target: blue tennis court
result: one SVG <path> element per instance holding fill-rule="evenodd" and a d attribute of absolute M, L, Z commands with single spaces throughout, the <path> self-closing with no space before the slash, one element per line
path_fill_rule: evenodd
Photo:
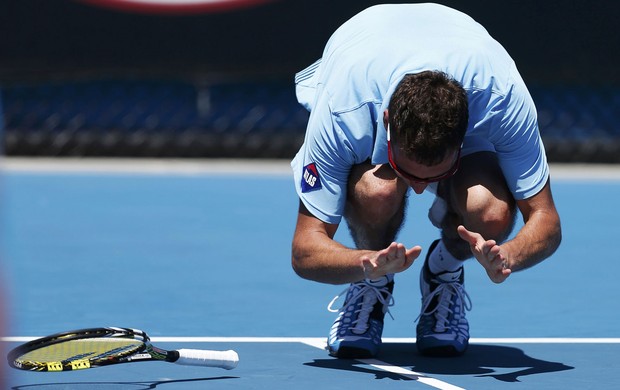
<path fill-rule="evenodd" d="M 579 166 L 552 166 L 554 196 L 563 221 L 564 240 L 557 254 L 531 270 L 512 275 L 504 284 L 494 285 L 474 261 L 466 265 L 466 287 L 474 304 L 469 316 L 473 344 L 464 356 L 447 360 L 418 356 L 413 338 L 421 301 L 418 286 L 420 259 L 405 273 L 397 275 L 392 311 L 395 321 L 386 316 L 384 348 L 376 360 L 340 360 L 329 357 L 322 348 L 335 314 L 327 312 L 327 303 L 345 287 L 323 285 L 299 279 L 290 268 L 290 244 L 297 211 L 297 200 L 286 161 L 165 161 L 30 160 L 6 159 L 2 176 L 2 267 L 8 296 L 10 328 L 1 340 L 5 350 L 34 337 L 73 329 L 104 326 L 134 327 L 147 331 L 157 345 L 168 348 L 236 349 L 240 356 L 239 367 L 230 371 L 151 362 L 113 366 L 75 372 L 49 373 L 9 371 L 8 389 L 217 389 L 312 388 L 527 389 L 619 389 L 620 349 L 620 285 L 617 281 L 617 251 L 613 246 L 620 230 L 614 224 L 620 217 L 620 168 L 609 166 L 598 170 Z M 431 196 L 411 196 L 407 223 L 399 236 L 402 242 L 427 248 L 438 233 L 426 218 Z M 352 245 L 344 225 L 337 234 L 345 244 Z"/>

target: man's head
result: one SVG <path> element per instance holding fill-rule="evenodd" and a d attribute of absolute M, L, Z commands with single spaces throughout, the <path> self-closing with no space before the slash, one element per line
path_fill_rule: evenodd
<path fill-rule="evenodd" d="M 468 124 L 468 107 L 467 96 L 461 85 L 443 72 L 426 71 L 416 74 L 411 74 L 404 77 L 395 90 L 384 118 L 387 122 L 388 136 L 388 155 L 390 164 L 397 174 L 407 180 L 416 191 L 420 194 L 429 183 L 445 179 L 453 175 L 459 167 L 460 150 Z"/>
<path fill-rule="evenodd" d="M 440 163 L 449 155 L 459 150 L 462 144 L 468 122 L 468 103 L 466 93 L 461 85 L 445 73 L 437 71 L 425 71 L 420 73 L 406 75 L 397 87 L 391 98 L 388 109 L 392 148 L 397 149 L 408 158 L 423 165 L 432 166 Z"/>

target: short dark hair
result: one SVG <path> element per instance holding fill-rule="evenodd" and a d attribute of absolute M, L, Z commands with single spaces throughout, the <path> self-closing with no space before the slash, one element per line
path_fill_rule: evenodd
<path fill-rule="evenodd" d="M 449 152 L 460 149 L 468 124 L 468 104 L 467 95 L 461 84 L 445 73 L 438 71 L 424 71 L 416 74 L 407 74 L 398 85 L 390 100 L 388 110 L 392 144 L 400 149 L 408 157 L 421 164 L 432 166 L 442 162 Z"/>

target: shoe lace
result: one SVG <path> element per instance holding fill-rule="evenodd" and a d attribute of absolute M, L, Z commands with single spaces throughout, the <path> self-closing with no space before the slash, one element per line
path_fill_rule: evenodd
<path fill-rule="evenodd" d="M 351 311 L 358 316 L 352 323 L 351 331 L 358 334 L 365 333 L 369 326 L 369 321 L 370 315 L 375 305 L 378 301 L 382 304 L 384 313 L 387 313 L 393 320 L 394 318 L 390 312 L 389 307 L 393 306 L 395 301 L 392 295 L 389 291 L 387 287 L 375 287 L 363 281 L 355 283 L 345 289 L 331 300 L 327 308 L 331 312 L 335 313 L 338 312 L 343 313 Z M 354 289 L 349 299 L 343 305 L 340 309 L 333 309 L 334 303 L 343 295 L 348 292 L 352 288 Z M 355 306 L 356 304 L 360 306 L 356 310 Z M 357 302 L 361 296 L 361 301 Z"/>
<path fill-rule="evenodd" d="M 452 298 L 455 294 L 458 298 L 456 302 L 460 303 L 458 313 L 462 314 L 464 310 L 471 311 L 472 307 L 472 303 L 469 295 L 465 290 L 462 284 L 457 282 L 444 282 L 439 284 L 436 288 L 424 298 L 422 305 L 422 309 L 419 316 L 414 320 L 417 322 L 423 314 L 428 315 L 433 314 L 436 320 L 435 331 L 442 332 L 447 328 L 447 325 L 450 321 L 450 315 L 456 311 L 451 306 Z M 438 295 L 437 305 L 431 310 L 427 311 L 433 300 Z"/>

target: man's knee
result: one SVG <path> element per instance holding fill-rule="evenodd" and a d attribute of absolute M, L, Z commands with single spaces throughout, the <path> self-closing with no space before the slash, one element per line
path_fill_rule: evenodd
<path fill-rule="evenodd" d="M 442 238 L 449 251 L 457 258 L 464 259 L 471 257 L 471 254 L 468 243 L 461 239 L 457 231 L 457 227 L 461 225 L 465 226 L 468 230 L 481 234 L 485 239 L 491 239 L 501 242 L 508 238 L 514 227 L 516 218 L 516 208 L 513 202 L 506 202 L 491 196 L 486 189 L 472 188 L 470 191 L 472 195 L 465 209 L 459 210 L 449 210 L 445 215 L 441 225 L 442 231 Z"/>
<path fill-rule="evenodd" d="M 393 216 L 398 213 L 402 206 L 407 187 L 390 171 L 385 170 L 385 166 L 371 166 L 363 164 L 360 166 L 356 166 L 350 176 L 347 204 L 348 214 L 352 212 L 359 215 L 362 215 L 372 221 L 381 221 L 388 220 Z"/>
<path fill-rule="evenodd" d="M 407 189 L 406 184 L 396 177 L 391 169 L 385 169 L 385 166 L 373 166 L 369 164 L 363 164 L 354 168 L 350 175 L 347 200 L 344 216 L 357 248 L 377 250 L 385 248 L 393 241 L 402 224 L 406 206 L 405 196 Z"/>
<path fill-rule="evenodd" d="M 480 233 L 486 238 L 502 241 L 510 234 L 514 225 L 516 213 L 516 208 L 514 200 L 510 195 L 498 197 L 488 189 L 482 186 L 475 186 L 468 189 L 468 201 L 465 206 L 466 210 L 461 210 L 462 220 L 463 224 L 469 229 Z"/>
<path fill-rule="evenodd" d="M 442 226 L 444 237 L 452 239 L 455 244 L 461 241 L 455 230 L 460 223 L 468 229 L 479 233 L 487 239 L 502 241 L 506 239 L 513 229 L 516 217 L 516 203 L 506 183 L 502 172 L 493 153 L 482 152 L 464 157 L 461 163 L 461 170 L 454 178 L 442 184 L 439 189 L 440 195 L 448 200 L 448 212 Z"/>

